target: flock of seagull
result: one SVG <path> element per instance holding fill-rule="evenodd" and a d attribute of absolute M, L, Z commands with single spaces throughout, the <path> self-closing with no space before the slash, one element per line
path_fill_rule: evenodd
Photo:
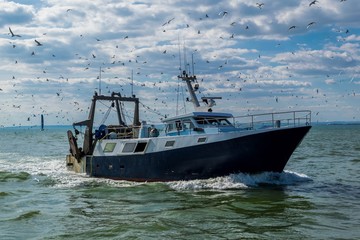
<path fill-rule="evenodd" d="M 22 36 L 18 34 L 14 33 L 14 32 L 9 26 L 9 35 L 13 38 L 21 38 Z M 176 17 L 173 17 L 163 23 L 162 27 L 172 24 Z M 229 13 L 228 11 L 222 11 L 217 14 L 221 17 L 225 18 Z M 239 78 L 245 83 L 250 76 L 245 76 L 243 73 Z M 262 9 L 266 7 L 264 3 L 256 3 L 256 8 Z M 43 43 L 36 39 L 34 40 L 35 46 L 39 47 L 43 46 Z M 306 26 L 307 29 L 315 25 L 317 23 L 314 21 L 310 21 Z M 309 3 L 309 8 L 316 4 L 320 4 L 318 0 L 314 0 Z M 236 86 L 239 90 L 239 92 L 242 91 L 243 87 L 236 84 L 230 84 L 231 88 Z M 291 25 L 288 29 L 290 31 L 299 27 L 295 25 Z M 227 61 L 222 64 L 218 66 L 218 69 L 222 69 L 227 63 Z M 128 60 L 129 63 L 133 62 L 138 63 L 138 59 L 134 60 Z M 92 59 L 96 59 L 96 55 L 92 52 L 91 55 Z M 125 61 L 117 61 L 119 63 L 123 66 L 125 65 Z M 56 96 L 61 97 L 61 90 L 55 93 L 58 95 Z M 278 104 L 279 100 L 280 99 L 276 96 L 273 97 Z M 21 105 L 13 105 L 14 108 L 20 109 Z M 164 92 L 164 90 L 160 87 L 160 83 L 157 90 Z M 27 121 L 30 121 L 32 117 L 36 117 L 34 115 L 30 117 L 27 117 Z M 84 70 L 89 69 L 90 63 L 88 63 Z M 61 114 L 65 114 L 61 110 L 58 114 L 59 119 Z M 78 102 L 74 102 L 73 105 L 78 107 L 79 103 Z M 146 108 L 150 111 L 157 111 L 149 107 Z M 162 50 L 162 54 L 167 54 L 167 50 Z M 145 87 L 145 83 L 141 83 L 139 86 Z M 209 18 L 209 14 L 205 14 L 205 18 Z M 229 38 L 234 38 L 234 34 L 231 34 Z M 127 35 L 122 38 L 127 39 L 130 37 Z M 153 83 L 152 87 L 156 87 L 157 83 Z M 84 111 L 80 107 L 76 108 L 80 111 Z M 100 41 L 102 40 L 96 37 L 96 41 Z M 35 51 L 32 51 L 31 55 L 35 55 Z M 148 63 L 145 59 L 142 64 Z M 163 100 L 161 103 L 164 104 L 168 104 Z M 345 2 L 347 0 L 338 0 L 341 2 Z M 229 25 L 235 25 L 235 22 L 233 22 Z M 202 34 L 200 30 L 198 30 L 198 34 Z M 115 64 L 116 62 L 115 60 L 110 63 Z M 249 26 L 246 26 L 245 29 L 249 29 Z M 47 73 L 44 69 L 42 73 Z M 159 105 L 154 102 L 154 106 Z M 84 60 L 88 60 L 88 58 L 83 58 Z M 64 78 L 62 75 L 58 78 Z M 67 12 L 71 11 L 71 9 L 68 9 Z M 210 61 L 208 60 L 205 62 L 210 63 Z M 186 27 L 189 27 L 188 23 Z M 114 56 L 111 58 L 115 58 L 115 54 Z M 138 71 L 137 74 L 141 74 Z M 12 79 L 15 79 L 14 75 Z M 231 81 L 228 78 L 227 81 Z M 157 98 L 156 97 L 155 102 L 156 102 Z M 42 110 L 46 113 L 44 109 Z M 66 80 L 68 81 L 68 77 Z M 2 91 L 1 87 L 0 91 Z M 82 37 L 82 35 L 79 36 Z M 118 46 L 115 47 L 118 48 Z M 161 83 L 161 81 L 158 82 Z"/>

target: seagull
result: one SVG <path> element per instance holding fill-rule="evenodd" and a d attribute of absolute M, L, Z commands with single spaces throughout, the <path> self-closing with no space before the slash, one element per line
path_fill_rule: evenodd
<path fill-rule="evenodd" d="M 170 24 L 171 22 L 172 21 L 176 18 L 171 18 L 171 19 L 167 21 L 163 24 L 161 25 L 164 26 L 167 24 Z"/>
<path fill-rule="evenodd" d="M 316 2 L 319 2 L 317 0 L 313 0 L 309 5 L 309 7 L 316 4 Z"/>
<path fill-rule="evenodd" d="M 290 27 L 289 26 L 288 30 L 295 29 L 297 27 L 294 25 Z"/>
<path fill-rule="evenodd" d="M 20 35 L 14 34 L 10 27 L 9 28 L 9 32 L 10 30 L 11 37 L 22 37 Z"/>
<path fill-rule="evenodd" d="M 259 9 L 263 9 L 262 8 L 264 5 L 264 3 L 256 3 L 256 4 Z"/>
<path fill-rule="evenodd" d="M 220 11 L 218 15 L 222 15 L 222 17 L 224 17 L 229 13 L 226 11 L 221 11 L 221 13 Z"/>
<path fill-rule="evenodd" d="M 315 22 L 310 22 L 307 26 L 306 28 L 308 29 L 309 27 L 317 23 Z"/>
<path fill-rule="evenodd" d="M 37 46 L 42 46 L 42 45 L 39 41 L 35 39 L 34 41 L 36 42 Z"/>

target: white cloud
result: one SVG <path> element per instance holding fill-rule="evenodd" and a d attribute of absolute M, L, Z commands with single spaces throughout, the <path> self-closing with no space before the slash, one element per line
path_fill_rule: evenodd
<path fill-rule="evenodd" d="M 327 79 L 326 78 L 325 83 L 331 85 L 329 84 L 334 84 L 337 82 L 333 79 Z"/>
<path fill-rule="evenodd" d="M 74 101 L 82 102 L 85 110 L 92 94 L 99 86 L 98 75 L 101 66 L 103 92 L 120 91 L 130 95 L 129 78 L 134 71 L 134 91 L 149 105 L 169 114 L 167 107 L 176 102 L 180 57 L 184 68 L 184 55 L 191 66 L 191 53 L 194 52 L 195 69 L 203 94 L 220 94 L 224 100 L 224 106 L 233 106 L 245 96 L 249 103 L 241 106 L 242 109 L 264 109 L 293 106 L 314 106 L 313 101 L 318 97 L 313 89 L 320 89 L 326 96 L 343 95 L 347 98 L 346 104 L 353 107 L 353 115 L 343 116 L 349 119 L 360 118 L 355 97 L 347 92 L 355 91 L 355 96 L 359 96 L 359 38 L 360 34 L 358 14 L 360 6 L 347 1 L 343 3 L 333 0 L 323 0 L 310 7 L 308 1 L 266 1 L 260 10 L 256 5 L 256 0 L 224 1 L 141 1 L 118 1 L 49 0 L 45 1 L 30 1 L 26 4 L 0 2 L 0 50 L 2 54 L 0 61 L 0 108 L 8 116 L 0 125 L 27 124 L 27 113 L 22 116 L 18 108 L 14 109 L 12 105 L 24 105 L 23 101 L 31 99 L 28 107 L 47 112 L 49 121 L 64 122 L 66 112 L 72 115 Z M 23 37 L 10 37 L 8 26 Z M 283 100 L 276 105 L 275 96 L 280 96 Z M 320 101 L 325 112 L 328 107 L 325 101 Z M 326 117 L 337 119 L 338 115 L 330 113 Z M 310 28 L 305 27 L 312 21 L 317 22 Z M 43 46 L 36 46 L 35 39 L 41 42 Z M 296 25 L 296 29 L 288 30 L 291 25 Z M 77 111 L 75 115 L 80 116 L 83 112 Z M 222 108 L 220 100 L 216 106 Z M 182 51 L 185 43 L 186 54 Z M 224 16 L 218 14 L 227 11 Z M 333 88 L 335 82 L 339 88 Z M 49 99 L 46 103 L 40 99 Z M 187 70 L 193 71 L 190 65 Z M 154 95 L 159 99 L 154 101 Z"/>

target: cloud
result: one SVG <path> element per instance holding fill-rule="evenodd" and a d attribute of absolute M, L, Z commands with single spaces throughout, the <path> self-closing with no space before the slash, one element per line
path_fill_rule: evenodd
<path fill-rule="evenodd" d="M 0 48 L 2 55 L 0 62 L 0 108 L 8 117 L 0 125 L 29 124 L 27 114 L 45 112 L 48 120 L 57 123 L 72 123 L 65 113 L 82 119 L 94 90 L 99 92 L 100 72 L 102 93 L 118 91 L 126 95 L 131 95 L 131 76 L 133 72 L 134 92 L 143 99 L 143 103 L 167 114 L 171 114 L 178 97 L 186 100 L 187 93 L 176 77 L 180 72 L 179 68 L 196 74 L 200 85 L 200 95 L 222 95 L 224 102 L 216 104 L 219 110 L 228 106 L 235 110 L 238 102 L 244 100 L 241 109 L 286 109 L 297 106 L 310 107 L 321 105 L 325 112 L 329 107 L 330 99 L 321 100 L 314 89 L 320 89 L 327 96 L 346 96 L 348 105 L 353 107 L 353 113 L 345 116 L 347 119 L 360 118 L 360 114 L 356 107 L 359 88 L 358 80 L 360 75 L 359 62 L 359 6 L 348 1 L 323 0 L 310 7 L 308 1 L 266 1 L 261 10 L 254 1 L 162 1 L 116 1 L 49 0 L 45 1 L 28 1 L 24 3 L 0 2 Z M 324 119 L 338 118 L 332 113 L 319 115 Z M 10 36 L 8 27 L 23 37 L 17 38 Z M 78 102 L 83 111 L 74 111 L 74 102 Z M 308 28 L 308 24 L 313 21 L 317 23 Z M 276 96 L 286 100 L 274 101 Z M 43 46 L 37 46 L 35 40 L 41 42 Z M 12 105 L 21 105 L 20 111 Z M 354 91 L 356 96 L 345 94 Z M 30 111 L 25 113 L 25 104 Z M 339 89 L 331 87 L 336 83 Z"/>
<path fill-rule="evenodd" d="M 325 83 L 329 85 L 334 84 L 337 82 L 333 79 L 327 79 L 326 78 Z"/>
<path fill-rule="evenodd" d="M 17 25 L 28 22 L 34 17 L 34 10 L 33 6 L 29 5 L 21 4 L 13 2 L 8 2 L 4 1 L 6 2 L 0 2 L 0 27 L 6 27 L 14 25 Z"/>

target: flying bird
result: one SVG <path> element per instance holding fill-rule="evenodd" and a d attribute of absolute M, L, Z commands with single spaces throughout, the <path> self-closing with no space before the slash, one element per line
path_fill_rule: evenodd
<path fill-rule="evenodd" d="M 264 5 L 264 3 L 256 3 L 256 4 L 259 9 L 263 9 L 262 8 Z"/>
<path fill-rule="evenodd" d="M 291 29 L 295 29 L 297 27 L 294 25 L 288 28 L 289 32 Z"/>
<path fill-rule="evenodd" d="M 172 21 L 176 18 L 171 18 L 171 19 L 165 22 L 162 26 L 165 26 L 166 24 L 170 24 L 171 22 Z"/>
<path fill-rule="evenodd" d="M 307 26 L 306 28 L 308 28 L 313 25 L 317 23 L 315 22 L 310 22 Z"/>
<path fill-rule="evenodd" d="M 309 5 L 309 7 L 316 4 L 318 1 L 317 0 L 313 0 Z"/>
<path fill-rule="evenodd" d="M 10 27 L 9 28 L 9 32 L 10 30 L 11 37 L 22 37 L 20 35 L 14 34 Z"/>
<path fill-rule="evenodd" d="M 42 45 L 39 41 L 35 39 L 34 41 L 36 42 L 37 46 L 42 46 Z"/>
<path fill-rule="evenodd" d="M 221 11 L 221 13 L 220 11 L 218 15 L 224 17 L 229 13 L 226 11 Z"/>

